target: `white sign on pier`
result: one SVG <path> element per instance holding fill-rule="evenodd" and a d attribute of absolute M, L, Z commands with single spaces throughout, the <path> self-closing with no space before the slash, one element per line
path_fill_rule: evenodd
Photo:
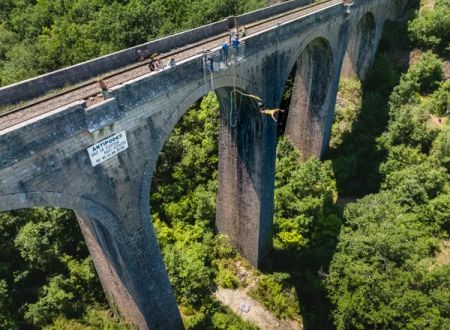
<path fill-rule="evenodd" d="M 122 131 L 105 139 L 88 148 L 87 149 L 92 165 L 95 166 L 110 158 L 114 156 L 120 152 L 125 150 L 128 148 L 128 144 L 125 131 Z"/>

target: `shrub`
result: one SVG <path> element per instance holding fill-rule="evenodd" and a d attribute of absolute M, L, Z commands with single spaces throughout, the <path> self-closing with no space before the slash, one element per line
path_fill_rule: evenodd
<path fill-rule="evenodd" d="M 261 276 L 256 286 L 250 290 L 249 295 L 261 302 L 265 307 L 274 312 L 277 317 L 282 318 L 288 318 L 299 314 L 299 305 L 295 290 L 294 288 L 288 288 L 286 285 L 286 281 L 290 278 L 289 274 L 281 273 L 275 273 L 273 274 Z"/>
<path fill-rule="evenodd" d="M 422 14 L 416 19 L 409 23 L 408 30 L 411 40 L 422 47 L 429 48 L 450 53 L 450 0 L 436 0 L 434 10 L 424 9 Z"/>

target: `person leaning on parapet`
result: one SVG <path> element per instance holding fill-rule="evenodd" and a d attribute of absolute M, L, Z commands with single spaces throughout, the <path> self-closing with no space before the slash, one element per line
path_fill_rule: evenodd
<path fill-rule="evenodd" d="M 167 66 L 171 68 L 175 67 L 176 66 L 176 62 L 175 58 L 171 57 L 167 63 Z"/>
<path fill-rule="evenodd" d="M 212 52 L 211 51 L 207 51 L 206 54 L 207 64 L 208 62 L 208 67 L 210 71 L 214 71 L 214 57 Z"/>
<path fill-rule="evenodd" d="M 151 72 L 158 71 L 159 69 L 159 63 L 157 62 L 161 62 L 157 59 L 157 53 L 153 53 L 155 54 L 152 54 L 149 61 L 148 66 Z"/>
<path fill-rule="evenodd" d="M 242 38 L 246 36 L 247 36 L 247 32 L 245 27 L 244 25 L 240 27 L 238 35 Z"/>
<path fill-rule="evenodd" d="M 101 90 L 101 93 L 104 99 L 105 100 L 109 98 L 109 94 L 110 92 L 105 81 L 101 78 L 100 77 L 97 81 L 97 83 Z"/>
<path fill-rule="evenodd" d="M 239 37 L 238 35 L 235 35 L 232 39 L 231 43 L 233 48 L 238 48 L 239 44 L 240 44 Z"/>

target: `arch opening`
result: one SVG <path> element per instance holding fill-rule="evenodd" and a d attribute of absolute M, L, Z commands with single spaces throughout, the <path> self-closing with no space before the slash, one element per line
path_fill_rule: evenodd
<path fill-rule="evenodd" d="M 374 15 L 370 12 L 368 12 L 360 19 L 355 29 L 356 32 L 350 37 L 344 57 L 343 65 L 341 71 L 341 76 L 349 78 L 357 78 L 361 80 L 363 79 L 366 72 L 370 66 L 374 56 L 375 48 L 374 50 L 375 42 L 376 24 Z"/>
<path fill-rule="evenodd" d="M 356 65 L 357 73 L 359 77 L 364 77 L 364 75 L 370 65 L 375 51 L 374 47 L 375 43 L 375 35 L 376 27 L 375 18 L 373 14 L 369 12 L 361 19 L 358 25 L 358 30 L 360 34 L 359 38 L 360 40 L 358 51 L 357 61 Z"/>
<path fill-rule="evenodd" d="M 323 152 L 323 140 L 326 134 L 328 112 L 327 105 L 327 100 L 329 97 L 330 83 L 333 70 L 333 55 L 329 42 L 322 38 L 317 38 L 310 42 L 301 53 L 296 62 L 296 67 L 293 84 L 286 125 L 285 133 L 293 144 L 299 149 L 302 159 L 306 159 L 312 156 L 320 157 Z"/>
<path fill-rule="evenodd" d="M 174 222 L 170 219 L 183 215 L 182 219 L 187 221 L 186 217 L 190 214 L 178 214 L 169 208 L 181 202 L 184 196 L 194 193 L 198 185 L 207 186 L 209 181 L 213 180 L 214 200 L 217 186 L 218 142 L 219 130 L 219 103 L 215 92 L 210 92 L 193 103 L 186 112 L 184 112 L 171 130 L 159 153 L 151 184 L 150 203 L 153 222 L 160 221 L 170 224 Z M 176 189 L 167 191 L 169 185 L 178 185 Z M 208 217 L 204 220 L 215 220 Z M 191 224 L 195 222 L 184 221 Z"/>
<path fill-rule="evenodd" d="M 262 116 L 258 112 L 256 101 L 249 92 L 239 88 L 223 86 L 195 101 L 180 117 L 161 148 L 151 183 L 150 204 L 152 219 L 164 257 L 173 288 L 182 313 L 188 311 L 193 315 L 200 316 L 200 310 L 211 297 L 211 289 L 223 284 L 225 270 L 222 265 L 235 263 L 236 252 L 231 249 L 231 245 L 253 263 L 259 252 L 258 231 L 259 219 L 258 215 L 261 193 L 258 189 L 260 183 L 258 166 L 262 163 L 261 148 L 256 142 L 261 140 L 263 132 Z M 210 326 L 213 321 L 210 317 L 208 309 L 203 309 L 204 326 Z M 212 265 L 218 268 L 217 272 L 211 272 Z M 216 233 L 225 233 L 227 238 Z M 230 313 L 221 309 L 221 313 Z"/>
<path fill-rule="evenodd" d="M 57 192 L 28 192 L 4 195 L 0 196 L 0 210 L 16 212 L 32 212 L 36 210 L 52 214 L 56 212 L 64 212 L 67 222 L 71 222 L 71 226 L 67 225 L 62 229 L 57 226 L 52 226 L 47 220 L 41 223 L 39 219 L 30 222 L 33 226 L 24 225 L 24 230 L 42 236 L 35 240 L 31 239 L 28 245 L 32 251 L 41 248 L 47 248 L 51 253 L 60 254 L 55 263 L 59 263 L 59 267 L 50 267 L 47 275 L 48 283 L 43 286 L 39 292 L 38 300 L 29 305 L 30 312 L 23 308 L 17 310 L 24 313 L 22 317 L 25 323 L 35 327 L 41 327 L 58 321 L 58 317 L 64 320 L 78 319 L 83 322 L 82 316 L 91 313 L 96 314 L 95 308 L 103 300 L 103 310 L 97 311 L 96 317 L 100 318 L 104 315 L 111 314 L 105 304 L 107 300 L 112 311 L 134 326 L 143 327 L 149 320 L 145 312 L 145 303 L 139 300 L 139 289 L 148 291 L 148 287 L 140 288 L 133 276 L 140 277 L 139 272 L 130 260 L 130 256 L 136 252 L 129 244 L 129 235 L 125 231 L 119 218 L 113 213 L 101 205 L 83 197 Z M 60 237 L 54 242 L 48 237 L 65 235 L 68 227 L 68 233 L 76 236 L 78 244 L 84 248 L 85 260 L 79 260 L 59 246 L 70 239 Z M 52 288 L 61 290 L 65 298 L 54 305 L 54 299 L 51 295 L 56 293 Z M 88 276 L 72 283 L 72 278 L 81 275 L 72 273 L 80 270 L 85 267 L 84 276 Z M 91 299 L 90 290 L 99 290 L 98 297 L 104 297 L 96 302 Z M 82 288 L 85 283 L 88 300 L 84 299 L 77 288 Z M 123 320 L 116 317 L 111 323 L 124 324 Z M 160 274 L 154 274 L 155 282 L 159 281 Z M 71 284 L 75 285 L 76 292 L 70 292 Z M 53 275 L 54 271 L 63 271 L 63 275 L 59 274 Z M 142 246 L 136 246 L 136 249 L 144 250 Z M 148 246 L 152 242 L 143 242 Z M 93 305 L 89 306 L 89 298 Z M 0 213 L 1 217 L 7 213 Z M 142 243 L 135 241 L 135 245 Z M 92 268 L 92 261 L 96 269 Z M 70 291 L 65 292 L 65 288 Z M 102 287 L 98 286 L 100 282 Z"/>
<path fill-rule="evenodd" d="M 59 318 L 62 323 L 74 318 L 80 321 L 70 320 L 74 325 L 93 322 L 83 318 L 89 310 L 91 317 L 99 319 L 110 313 L 107 303 L 107 295 L 102 288 L 99 277 L 100 273 L 94 267 L 92 252 L 92 240 L 86 236 L 86 225 L 81 218 L 77 218 L 73 210 L 49 207 L 49 203 L 10 203 L 7 211 L 0 213 L 0 230 L 3 236 L 1 250 L 0 284 L 2 288 L 2 294 L 5 298 L 2 313 L 3 318 L 9 328 L 38 328 L 52 324 Z M 121 320 L 117 319 L 111 323 L 120 324 Z M 20 200 L 20 196 L 14 196 L 14 200 Z M 0 200 L 6 199 L 1 195 Z M 0 206 L 5 204 L 0 201 Z"/>

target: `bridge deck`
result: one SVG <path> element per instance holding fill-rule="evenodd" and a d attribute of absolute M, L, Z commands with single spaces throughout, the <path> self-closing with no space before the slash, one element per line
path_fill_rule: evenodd
<path fill-rule="evenodd" d="M 103 100 L 99 94 L 99 89 L 95 80 L 91 80 L 72 86 L 58 92 L 51 92 L 47 95 L 26 102 L 19 107 L 8 111 L 4 111 L 0 116 L 0 133 L 5 130 L 13 126 L 69 104 L 76 101 L 85 100 L 88 106 Z M 342 0 L 330 0 L 285 12 L 260 21 L 255 22 L 247 25 L 247 38 L 254 34 L 270 28 L 275 25 L 283 23 L 306 16 L 317 11 L 342 3 Z M 224 42 L 228 41 L 228 34 L 224 33 L 216 37 L 210 38 L 194 44 L 189 44 L 184 47 L 159 55 L 165 64 L 168 58 L 173 57 L 179 62 L 201 53 L 215 48 L 219 46 Z M 110 88 L 147 74 L 150 72 L 147 65 L 147 61 L 124 67 L 102 76 Z M 158 74 L 157 71 L 151 74 Z"/>

